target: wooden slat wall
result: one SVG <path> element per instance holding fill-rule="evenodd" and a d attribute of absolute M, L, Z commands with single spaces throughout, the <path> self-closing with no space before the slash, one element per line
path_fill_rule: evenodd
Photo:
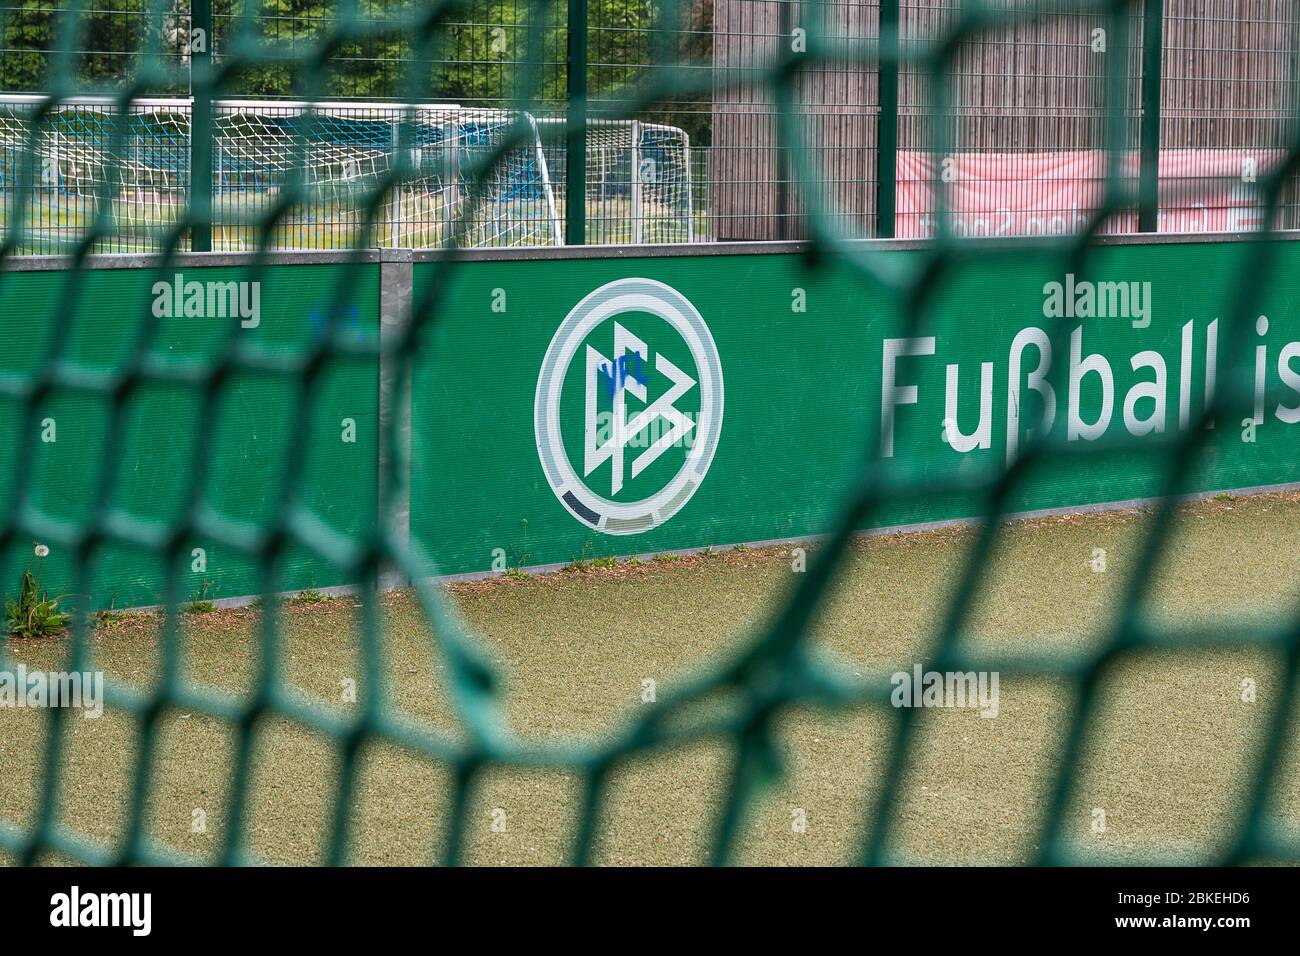
<path fill-rule="evenodd" d="M 785 0 L 715 0 L 714 19 L 715 94 L 714 98 L 711 209 L 717 239 L 795 238 L 803 233 L 799 223 L 802 207 L 795 190 L 788 185 L 790 171 L 779 154 L 773 102 L 767 91 L 750 86 L 735 86 L 738 70 L 773 63 L 779 42 L 789 42 L 789 31 L 801 25 L 798 6 Z M 858 229 L 874 217 L 874 189 L 862 189 L 862 183 L 874 181 L 878 92 L 875 68 L 827 64 L 802 74 L 795 91 L 803 142 L 823 174 L 829 204 L 845 213 L 846 225 Z M 829 36 L 862 38 L 876 34 L 879 7 L 856 0 L 825 0 L 823 29 Z"/>
<path fill-rule="evenodd" d="M 1165 0 L 1161 138 L 1163 148 L 1258 148 L 1281 145 L 1287 134 L 1300 36 L 1300 6 L 1293 0 Z M 965 42 L 956 56 L 950 82 L 949 145 L 956 150 L 1010 151 L 1096 148 L 1106 143 L 1105 56 L 1091 51 L 1092 30 L 1106 26 L 1098 16 L 1064 15 L 1003 29 Z M 797 5 L 789 0 L 714 0 L 715 81 L 711 202 L 715 236 L 722 240 L 794 238 L 801 234 L 795 189 L 783 187 L 770 101 L 761 91 L 732 85 L 736 69 L 772 63 L 786 6 L 786 26 L 798 26 Z M 844 227 L 861 234 L 874 232 L 876 78 L 874 64 L 830 64 L 803 78 L 797 95 L 832 205 L 839 209 Z M 934 130 L 924 76 L 905 70 L 900 81 L 900 147 L 925 148 Z M 901 23 L 905 37 L 935 37 L 949 28 L 957 0 L 902 0 Z M 850 38 L 874 36 L 879 22 L 877 0 L 828 1 L 828 34 Z M 1127 145 L 1135 145 L 1140 117 L 1141 16 L 1131 16 L 1125 109 Z M 1111 53 L 1121 48 L 1117 37 L 1106 36 Z"/>

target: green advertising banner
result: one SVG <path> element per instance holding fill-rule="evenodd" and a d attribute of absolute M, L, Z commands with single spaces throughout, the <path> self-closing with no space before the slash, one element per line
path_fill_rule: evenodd
<path fill-rule="evenodd" d="M 1047 427 L 1066 450 L 1095 449 L 1094 455 L 1047 455 L 1011 491 L 1011 509 L 1018 512 L 1132 501 L 1160 494 L 1166 442 L 1196 424 L 1216 390 L 1246 397 L 1215 425 L 1191 490 L 1247 488 L 1300 481 L 1300 244 L 1281 243 L 1275 285 L 1264 290 L 1233 355 L 1228 354 L 1238 277 L 1260 249 L 1253 242 L 1226 241 L 1107 245 L 1096 249 L 1079 275 L 1064 269 L 1060 255 L 995 247 L 952 269 L 934 287 L 914 328 L 906 328 L 900 304 L 844 268 L 806 270 L 797 253 L 548 258 L 458 263 L 415 372 L 412 414 L 411 535 L 443 574 L 811 536 L 825 532 L 851 478 L 869 468 L 917 483 L 975 481 L 1016 460 L 1033 431 Z M 915 496 L 871 516 L 867 528 L 976 517 L 987 510 L 987 493 L 950 491 Z M 415 291 L 435 277 L 435 264 L 415 264 Z M 880 252 L 899 266 L 913 265 L 920 251 Z M 870 436 L 879 430 L 881 458 L 872 465 Z"/>
<path fill-rule="evenodd" d="M 410 442 L 409 535 L 429 574 L 479 573 L 635 554 L 811 537 L 826 532 L 853 479 L 863 475 L 915 490 L 865 519 L 863 529 L 972 518 L 988 512 L 988 482 L 1023 457 L 1032 435 L 1048 435 L 1059 446 L 1016 475 L 1008 506 L 1018 512 L 1129 502 L 1160 495 L 1168 442 L 1196 426 L 1212 397 L 1228 402 L 1197 461 L 1191 492 L 1300 483 L 1300 243 L 1276 242 L 1275 284 L 1261 289 L 1234 342 L 1229 326 L 1239 317 L 1231 277 L 1247 274 L 1258 243 L 1220 241 L 1101 245 L 1074 271 L 1056 255 L 997 245 L 953 267 L 936 281 L 912 324 L 898 302 L 842 265 L 808 270 L 799 254 L 726 250 L 636 257 L 571 252 L 534 258 L 472 258 L 445 271 L 436 262 L 275 262 L 252 274 L 242 261 L 192 260 L 161 273 L 154 267 L 13 271 L 0 278 L 0 435 L 1 578 L 9 594 L 25 568 L 40 569 L 44 586 L 97 609 L 162 603 L 170 565 L 181 602 L 256 595 L 264 579 L 251 560 L 268 534 L 284 535 L 271 585 L 280 591 L 354 584 L 356 575 L 332 560 L 375 526 L 378 463 L 394 459 L 380 432 L 379 381 L 394 381 L 396 355 L 379 356 L 381 310 L 402 323 L 395 303 L 419 301 L 429 282 L 447 280 L 432 314 L 423 317 L 408 410 L 394 406 Z M 887 265 L 913 268 L 926 253 L 904 248 L 876 252 Z M 95 555 L 93 581 L 71 580 L 78 546 Z M 336 336 L 318 366 L 309 362 L 332 320 Z"/>
<path fill-rule="evenodd" d="M 295 514 L 345 541 L 374 528 L 377 442 L 377 357 L 332 353 L 309 391 L 303 366 L 334 312 L 341 339 L 362 346 L 378 341 L 378 266 L 267 266 L 256 274 L 241 266 L 89 269 L 75 276 L 62 270 L 9 272 L 0 278 L 0 436 L 0 501 L 8 536 L 0 563 L 0 581 L 11 596 L 24 569 L 39 571 L 42 587 L 95 609 L 150 605 L 164 601 L 169 548 L 180 602 L 211 601 L 259 593 L 263 578 L 245 548 Z M 290 543 L 280 556 L 276 586 L 284 590 L 345 584 L 349 576 L 305 545 Z M 88 545 L 95 571 L 89 585 L 73 580 L 74 549 L 98 526 Z M 119 406 L 120 385 L 140 383 Z M 182 540 L 171 539 L 172 529 L 189 525 Z"/>

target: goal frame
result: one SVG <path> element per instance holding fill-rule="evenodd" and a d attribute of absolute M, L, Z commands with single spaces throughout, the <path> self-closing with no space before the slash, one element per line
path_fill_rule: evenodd
<path fill-rule="evenodd" d="M 467 107 L 453 103 L 414 103 L 374 101 L 325 100 L 315 101 L 249 98 L 215 99 L 211 104 L 215 115 L 243 112 L 273 116 L 300 114 L 389 121 L 391 126 L 393 151 L 397 150 L 402 123 L 421 114 L 449 114 L 458 117 L 457 125 L 478 120 L 510 122 L 521 115 L 532 133 L 531 156 L 537 164 L 543 185 L 547 227 L 545 231 L 554 245 L 564 244 L 563 228 L 555 195 L 555 188 L 542 144 L 539 120 L 529 111 Z M 51 114 L 66 109 L 88 108 L 118 115 L 136 115 L 169 110 L 192 117 L 195 97 L 134 97 L 128 100 L 106 95 L 84 95 L 60 98 L 42 94 L 0 93 L 0 107 L 37 108 L 49 103 Z M 403 188 L 400 182 L 393 190 L 388 226 L 387 243 L 379 242 L 380 246 L 401 247 Z M 455 143 L 461 134 L 458 127 L 450 142 Z"/>

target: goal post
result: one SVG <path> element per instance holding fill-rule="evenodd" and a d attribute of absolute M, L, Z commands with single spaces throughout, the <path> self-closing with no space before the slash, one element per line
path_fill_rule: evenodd
<path fill-rule="evenodd" d="M 695 242 L 693 188 L 690 139 L 685 130 L 671 125 L 624 119 L 588 119 L 587 126 L 585 203 L 587 219 L 587 242 L 595 244 L 620 243 Z M 564 119 L 538 117 L 537 121 L 552 158 L 565 156 Z M 557 158 L 552 161 L 552 168 L 562 168 L 566 165 Z"/>
<path fill-rule="evenodd" d="M 230 250 L 253 249 L 259 241 L 259 223 L 290 184 L 304 197 L 279 218 L 272 238 L 279 248 L 342 248 L 353 244 L 364 223 L 367 201 L 392 173 L 407 125 L 407 157 L 398 186 L 386 191 L 366 244 L 415 248 L 442 246 L 462 227 L 459 243 L 466 246 L 526 246 L 560 244 L 563 240 L 558 204 L 536 120 L 529 113 L 434 104 L 220 100 L 213 102 L 213 188 L 214 248 Z M 44 96 L 0 95 L 0 187 L 6 224 L 21 198 L 24 169 L 29 169 L 26 228 L 34 252 L 61 251 L 80 239 L 92 223 L 100 197 L 110 197 L 113 228 L 107 251 L 148 251 L 184 213 L 189 189 L 190 99 L 135 99 L 127 106 L 124 126 L 119 124 L 119 103 L 109 96 L 62 99 L 45 113 L 32 140 L 28 124 L 47 100 Z M 513 131 L 517 138 L 488 170 L 480 168 Z M 483 176 L 479 189 L 473 189 L 475 175 Z"/>

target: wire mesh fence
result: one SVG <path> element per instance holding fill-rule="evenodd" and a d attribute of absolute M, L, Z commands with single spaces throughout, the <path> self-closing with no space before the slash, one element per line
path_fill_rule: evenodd
<path fill-rule="evenodd" d="M 1047 429 L 1026 433 L 1013 466 L 925 481 L 881 453 L 885 421 L 869 416 L 859 466 L 841 491 L 841 507 L 805 575 L 740 656 L 665 695 L 614 739 L 543 747 L 512 735 L 492 669 L 434 589 L 417 584 L 418 604 L 440 653 L 460 731 L 453 737 L 404 720 L 385 695 L 377 570 L 390 564 L 418 583 L 431 571 L 400 543 L 379 533 L 346 540 L 325 533 L 298 510 L 297 489 L 306 482 L 300 435 L 330 360 L 358 356 L 358 347 L 327 334 L 278 361 L 239 346 L 237 323 L 192 367 L 167 366 L 150 354 L 160 315 L 141 309 L 124 353 L 94 373 L 64 357 L 75 310 L 58 309 L 43 317 L 49 338 L 28 367 L 0 375 L 0 392 L 20 423 L 0 518 L 0 547 L 34 533 L 58 541 L 75 557 L 74 589 L 89 592 L 95 548 L 105 540 L 169 555 L 168 611 L 157 685 L 146 694 L 110 684 L 107 704 L 138 722 L 140 744 L 119 844 L 105 848 L 59 820 L 68 714 L 52 708 L 38 811 L 29 825 L 0 827 L 0 849 L 30 863 L 51 852 L 94 863 L 174 860 L 149 839 L 148 816 L 162 712 L 173 705 L 229 725 L 237 735 L 219 863 L 248 862 L 247 818 L 257 738 L 267 718 L 283 717 L 319 733 L 339 758 L 323 860 L 347 861 L 362 743 L 391 743 L 452 771 L 444 859 L 462 859 L 471 794 L 482 774 L 496 767 L 550 768 L 574 774 L 581 797 L 570 854 L 577 863 L 591 860 L 612 772 L 641 754 L 719 737 L 732 747 L 732 766 L 718 785 L 719 816 L 711 839 L 713 860 L 728 862 L 759 784 L 777 770 L 774 722 L 794 705 L 888 707 L 889 684 L 853 682 L 814 651 L 808 634 L 844 563 L 847 544 L 870 514 L 923 495 L 970 494 L 982 519 L 934 633 L 934 665 L 963 671 L 995 665 L 1006 675 L 1051 676 L 1070 689 L 1072 705 L 1033 847 L 1038 863 L 1076 859 L 1063 822 L 1100 704 L 1103 670 L 1126 654 L 1251 644 L 1277 653 L 1282 677 L 1260 751 L 1218 859 L 1295 859 L 1296 841 L 1274 824 L 1269 800 L 1281 770 L 1300 677 L 1300 636 L 1293 611 L 1281 624 L 1170 629 L 1144 615 L 1151 569 L 1168 547 L 1175 504 L 1217 415 L 1253 402 L 1251 340 L 1262 279 L 1276 271 L 1279 245 L 1272 233 L 1300 155 L 1294 124 L 1266 127 L 1279 156 L 1250 184 L 1264 230 L 1221 309 L 1223 382 L 1193 426 L 1161 438 L 1152 472 L 1163 490 L 1117 614 L 1093 648 L 1069 656 L 1050 650 L 1006 658 L 973 656 L 962 639 L 1016 489 L 1035 465 L 1072 467 L 1096 454 L 1134 448 L 1130 442 L 1065 445 Z M 767 197 L 790 188 L 789 230 L 807 232 L 820 251 L 839 253 L 854 279 L 886 291 L 910 340 L 927 325 L 926 297 L 955 265 L 977 255 L 945 212 L 966 181 L 941 172 L 952 145 L 984 149 L 998 124 L 963 113 L 940 91 L 963 75 L 967 44 L 1056 17 L 1054 3 L 991 11 L 983 6 L 936 24 L 937 42 L 844 49 L 816 19 L 803 20 L 807 47 L 751 64 L 722 88 L 754 87 L 787 155 L 758 178 L 734 180 Z M 533 19 L 525 58 L 510 70 L 522 93 L 507 134 L 473 157 L 453 147 L 467 125 L 456 111 L 405 110 L 393 151 L 365 147 L 392 134 L 392 118 L 367 107 L 342 112 L 228 103 L 212 74 L 201 75 L 198 93 L 215 103 L 190 140 L 214 141 L 215 207 L 232 217 L 223 192 L 261 194 L 261 166 L 281 137 L 291 144 L 286 181 L 264 201 L 238 199 L 238 227 L 263 250 L 276 244 L 282 216 L 329 195 L 360 218 L 302 232 L 303 241 L 333 241 L 351 223 L 354 247 L 378 242 L 393 192 L 421 179 L 422 164 L 409 151 L 428 148 L 469 162 L 463 184 L 481 206 L 516 152 L 545 156 L 551 118 L 531 102 L 545 57 L 544 31 Z M 181 663 L 177 561 L 183 543 L 200 531 L 216 534 L 257 570 L 268 603 L 258 631 L 266 661 L 275 661 L 281 629 L 272 587 L 286 541 L 312 549 L 366 581 L 360 600 L 361 654 L 369 679 L 355 720 L 342 721 L 300 701 L 273 663 L 258 669 L 253 696 L 239 699 L 191 684 Z M 169 270 L 179 235 L 204 223 L 184 197 L 183 112 L 172 102 L 119 106 L 109 118 L 71 71 L 81 30 L 68 28 L 49 54 L 43 82 L 52 96 L 18 110 L 4 258 L 60 227 L 69 188 L 88 220 L 70 225 L 83 255 L 145 213 L 170 222 L 158 271 Z M 216 519 L 204 506 L 214 431 L 198 428 L 178 513 L 151 525 L 126 519 L 113 509 L 119 429 L 133 399 L 149 384 L 190 388 L 207 425 L 224 387 L 242 371 L 292 385 L 290 445 L 275 513 L 253 526 Z M 854 174 L 828 181 L 823 132 L 799 117 L 801 57 L 814 64 L 861 64 L 875 56 L 880 64 L 908 65 L 931 93 L 917 136 L 933 147 L 932 200 L 936 237 L 905 270 L 870 247 L 838 242 L 871 208 L 844 212 L 830 187 L 869 181 Z M 73 391 L 104 411 L 105 450 L 76 521 L 46 521 L 32 505 L 29 483 L 41 403 L 53 389 Z M 1105 103 L 1128 102 L 1132 63 L 1125 40 L 1093 83 L 1082 83 L 1070 146 L 1105 152 L 1104 188 L 1075 237 L 1047 250 L 1073 270 L 1089 256 L 1091 231 L 1139 203 L 1124 155 L 1151 146 L 1128 112 L 1110 107 L 1099 125 L 1093 85 L 1105 87 Z M 869 863 L 891 860 L 891 831 L 920 717 L 905 709 L 892 736 L 860 856 Z M 674 72 L 677 48 L 617 102 L 633 117 L 660 102 L 684 103 L 711 92 L 694 63 Z M 445 256 L 397 336 L 373 347 L 405 369 L 426 340 L 458 263 Z M 368 20 L 349 15 L 322 24 L 322 43 L 292 55 L 305 102 L 317 103 L 332 72 L 317 52 L 369 41 Z M 584 179 L 604 168 L 610 203 L 658 181 L 623 173 L 621 159 L 602 167 L 600 131 L 612 108 L 593 116 Z M 285 50 L 234 42 L 223 64 L 234 74 L 284 66 Z M 435 6 L 405 31 L 423 55 L 459 6 Z M 710 182 L 723 182 L 729 161 L 716 126 L 704 137 Z M 1107 44 L 1129 33 L 1126 4 L 1089 6 L 1109 28 Z M 342 169 L 371 156 L 364 197 L 344 196 Z M 653 154 L 662 129 L 644 121 L 641 138 L 607 127 L 614 140 Z M 77 616 L 69 666 L 79 669 L 90 655 L 88 619 Z M 1052 129 L 1046 104 L 1000 125 Z M 53 280 L 74 289 L 89 265 L 79 254 Z M 361 264 L 350 261 L 338 269 L 336 299 L 344 302 Z M 85 147 L 84 129 L 112 126 L 106 154 Z M 718 216 L 711 193 L 708 236 L 728 238 L 725 224 L 748 214 Z M 1045 359 L 1041 382 L 1063 390 L 1064 362 Z M 445 162 L 428 173 L 430 195 L 453 188 Z M 1069 329 L 1061 323 L 1042 339 L 1059 358 Z M 145 86 L 167 79 L 170 60 L 155 58 Z M 1143 30 L 1142 62 L 1154 62 L 1159 39 Z M 31 206 L 48 189 L 54 211 L 43 220 Z M 464 232 L 477 222 L 472 201 L 457 221 Z M 382 385 L 387 402 L 404 386 L 401 375 Z M 402 487 L 397 464 L 389 462 L 386 489 Z M 1042 75 L 1024 63 L 1006 67 L 1014 77 Z M 881 402 L 899 405 L 901 387 L 887 386 Z M 73 2 L 66 13 L 79 26 L 87 8 Z M 220 147 L 225 127 L 246 145 Z M 1294 77 L 1278 93 L 1294 106 Z M 475 102 L 462 107 L 479 118 L 490 108 Z M 391 491 L 384 491 L 379 511 L 394 509 Z M 255 276 L 259 258 L 242 260 Z"/>
<path fill-rule="evenodd" d="M 819 187 L 841 227 L 854 234 L 922 237 L 936 233 L 936 179 L 954 183 L 948 226 L 978 236 L 1076 233 L 1098 205 L 1112 154 L 1136 192 L 1145 162 L 1156 170 L 1160 198 L 1156 228 L 1165 232 L 1232 232 L 1259 226 L 1250 182 L 1277 164 L 1293 118 L 1300 21 L 1288 0 L 1173 0 L 1161 20 L 1158 100 L 1143 100 L 1144 9 L 1135 3 L 1121 16 L 1059 3 L 1037 17 L 960 42 L 944 90 L 928 88 L 923 72 L 905 65 L 881 110 L 879 62 L 832 55 L 798 77 L 794 102 Z M 590 6 L 586 39 L 590 147 L 584 166 L 587 242 L 664 242 L 802 238 L 806 231 L 770 95 L 743 78 L 803 49 L 811 17 L 832 42 L 850 47 L 880 38 L 879 1 L 799 4 L 791 0 L 703 0 L 672 14 L 654 4 L 619 0 Z M 512 79 L 524 63 L 532 7 L 521 0 L 456 4 L 417 57 L 406 29 L 416 10 L 404 0 L 372 0 L 352 13 L 362 35 L 329 53 L 322 112 L 335 116 L 368 108 L 345 98 L 367 98 L 377 128 L 401 111 L 394 103 L 415 89 L 426 108 L 438 103 L 508 114 Z M 148 92 L 183 94 L 190 86 L 190 12 L 186 4 L 126 0 L 121 9 L 89 9 L 77 38 L 76 73 L 95 88 L 119 87 L 136 74 L 143 48 L 157 47 Z M 252 35 L 268 44 L 268 57 L 225 83 L 240 98 L 286 99 L 296 95 L 295 62 L 342 22 L 330 4 L 304 10 L 265 3 L 251 13 L 226 1 L 213 8 L 213 65 L 220 69 L 227 50 Z M 537 32 L 537 94 L 530 110 L 545 154 L 547 205 L 564 224 L 569 170 L 563 132 L 568 106 L 565 11 L 556 3 Z M 55 4 L 0 7 L 0 87 L 28 93 L 38 85 L 60 17 Z M 285 247 L 333 248 L 331 222 L 356 223 L 356 203 L 325 189 L 276 234 Z M 909 56 L 948 32 L 962 8 L 939 0 L 897 4 L 897 37 Z M 373 245 L 433 246 L 447 239 L 420 198 L 427 185 L 411 182 L 412 203 L 395 194 L 388 209 L 413 218 L 374 232 Z M 77 240 L 87 195 L 57 188 L 45 178 L 31 199 L 51 225 L 44 252 Z M 692 87 L 629 114 L 620 93 L 654 78 L 656 57 L 670 52 L 693 77 Z M 123 194 L 120 238 L 100 243 L 104 251 L 146 249 L 181 195 L 170 189 L 156 204 L 156 221 L 140 220 L 138 203 Z M 508 204 L 489 214 L 512 225 L 470 230 L 469 243 L 539 245 L 554 242 L 557 226 L 537 229 Z M 105 153 L 111 110 L 59 135 L 75 150 Z M 0 185 L 8 210 L 16 197 L 22 141 L 4 132 Z M 1300 225 L 1300 193 L 1292 176 L 1278 206 L 1281 226 Z M 238 212 L 216 225 L 216 248 L 245 248 Z M 1106 66 L 1117 55 L 1126 63 L 1114 109 L 1109 107 Z M 1104 233 L 1136 232 L 1139 217 L 1133 208 L 1101 226 Z M 1144 115 L 1159 130 L 1154 151 L 1139 151 Z M 185 143 L 176 141 L 172 177 L 187 183 Z M 888 172 L 887 229 L 879 225 L 880 168 Z M 943 155 L 937 155 L 936 94 L 944 97 Z M 1105 142 L 1111 116 L 1123 117 L 1123 142 Z M 279 182 L 264 177 L 260 202 L 271 202 Z M 892 156 L 880 157 L 881 123 L 890 126 L 884 145 Z M 307 165 L 301 175 L 313 182 L 321 173 Z M 212 187 L 226 189 L 218 167 Z M 303 144 L 308 161 L 319 144 Z"/>
<path fill-rule="evenodd" d="M 462 217 L 467 218 L 463 241 L 476 246 L 556 244 L 561 241 L 555 191 L 537 122 L 527 112 L 350 102 L 335 106 L 287 101 L 247 100 L 214 102 L 212 201 L 213 249 L 248 250 L 264 242 L 274 249 L 347 249 L 359 233 L 381 247 L 429 247 L 445 244 Z M 36 185 L 22 192 L 14 185 L 5 190 L 4 207 L 11 216 L 24 196 L 29 226 L 23 251 L 52 254 L 74 247 L 87 232 L 102 194 L 111 196 L 111 232 L 95 246 L 98 252 L 139 252 L 157 250 L 189 201 L 191 103 L 184 99 L 134 99 L 122 124 L 112 99 L 90 97 L 62 101 L 40 121 L 34 121 L 40 97 L 0 97 L 0 148 L 4 182 L 16 185 L 22 174 L 31 129 L 36 133 L 31 156 Z M 482 199 L 468 214 L 471 185 L 466 172 L 517 126 L 523 131 L 517 143 L 505 148 L 495 172 L 481 185 Z M 387 192 L 372 221 L 366 220 L 364 196 L 395 169 L 400 154 L 406 165 L 401 182 Z M 258 231 L 282 191 L 293 182 L 306 198 L 277 214 L 273 232 L 262 241 Z"/>
<path fill-rule="evenodd" d="M 988 30 L 958 43 L 943 90 L 931 89 L 922 70 L 904 63 L 882 107 L 879 64 L 871 57 L 833 56 L 799 72 L 792 107 L 831 215 L 852 235 L 925 237 L 936 231 L 935 183 L 942 176 L 953 185 L 947 226 L 977 236 L 1075 233 L 1098 206 L 1112 156 L 1136 190 L 1144 174 L 1159 184 L 1158 232 L 1233 231 L 1258 228 L 1260 210 L 1250 183 L 1278 163 L 1293 119 L 1300 21 L 1289 0 L 1170 0 L 1154 34 L 1162 54 L 1143 64 L 1144 4 L 1127 5 L 1122 14 L 1058 3 L 1039 17 Z M 582 167 L 586 234 L 568 240 L 604 243 L 795 239 L 807 235 L 772 96 L 745 78 L 803 50 L 811 23 L 837 46 L 849 51 L 882 36 L 879 0 L 798 3 L 791 0 L 701 0 L 678 9 L 640 0 L 585 3 L 587 162 L 570 166 L 566 153 L 571 87 L 566 8 L 548 5 L 530 58 L 527 47 L 533 6 L 520 0 L 475 0 L 454 4 L 417 52 L 409 30 L 419 10 L 406 0 L 369 0 L 346 8 L 358 35 L 324 56 L 321 116 L 371 115 L 375 141 L 359 166 L 393 165 L 397 140 L 379 129 L 400 113 L 400 101 L 494 112 L 501 128 L 513 108 L 511 83 L 526 61 L 536 75 L 529 120 L 535 122 L 546 168 L 543 204 L 561 225 L 539 226 L 510 198 L 485 214 L 502 226 L 470 229 L 465 240 L 477 244 L 546 244 L 565 240 L 567 183 Z M 78 79 L 104 94 L 139 82 L 141 56 L 153 49 L 143 93 L 174 97 L 190 92 L 192 25 L 188 3 L 125 0 L 86 11 L 71 56 Z M 298 98 L 302 82 L 294 67 L 344 22 L 335 6 L 265 3 L 246 10 L 229 0 L 212 7 L 211 64 L 220 72 L 240 43 L 264 43 L 266 56 L 223 80 L 224 95 L 255 101 Z M 0 89 L 29 94 L 38 90 L 59 23 L 58 5 L 38 2 L 0 6 Z M 66 162 L 41 152 L 35 164 L 46 166 L 30 197 L 48 242 L 34 229 L 32 251 L 55 252 L 84 234 L 87 194 L 49 181 Z M 447 240 L 425 195 L 430 174 L 420 154 L 384 209 L 410 220 L 373 229 L 374 245 L 432 246 Z M 332 248 L 340 228 L 357 225 L 358 206 L 339 190 L 320 188 L 289 216 L 275 240 L 287 248 Z M 946 0 L 885 1 L 905 57 L 919 54 L 957 23 L 962 8 Z M 152 200 L 152 221 L 131 195 L 116 196 L 121 234 L 98 247 L 110 252 L 150 248 L 185 191 L 175 184 Z M 214 169 L 216 248 L 247 248 L 246 226 L 229 201 L 272 203 L 282 180 L 269 176 L 232 194 L 219 162 Z M 693 78 L 670 95 L 629 112 L 619 92 L 653 81 L 658 65 L 673 60 Z M 106 154 L 112 109 L 106 102 L 102 116 L 51 133 L 74 152 Z M 10 211 L 17 196 L 24 144 L 11 124 L 1 135 L 0 190 Z M 1300 194 L 1293 176 L 1279 203 L 1280 226 L 1300 226 Z M 172 137 L 166 178 L 188 184 L 188 147 Z M 1138 231 L 1138 211 L 1130 208 L 1100 226 L 1109 234 Z M 319 143 L 304 142 L 302 179 L 319 183 Z M 1160 72 L 1156 99 L 1144 83 L 1144 65 Z M 1123 137 L 1106 140 L 1111 120 L 1123 126 Z M 1107 72 L 1116 55 L 1124 60 L 1123 72 Z M 882 228 L 877 206 L 892 213 Z M 167 106 L 179 118 L 185 103 Z M 120 188 L 140 187 L 129 175 Z"/>

